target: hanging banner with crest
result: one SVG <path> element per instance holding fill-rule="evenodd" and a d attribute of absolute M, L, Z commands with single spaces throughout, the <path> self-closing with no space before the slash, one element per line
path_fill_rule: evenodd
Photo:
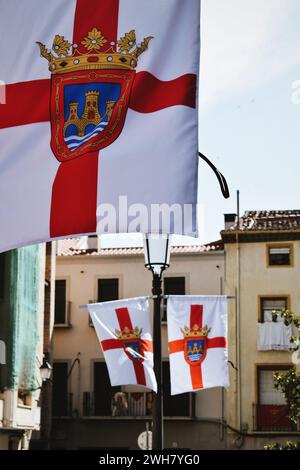
<path fill-rule="evenodd" d="M 121 385 L 138 385 L 156 391 L 157 387 L 156 381 L 153 369 L 153 355 L 152 332 L 150 323 L 149 300 L 145 297 L 122 300 L 88 305 L 88 309 L 94 325 L 101 346 L 108 370 L 111 383 L 112 386 Z"/>
<path fill-rule="evenodd" d="M 10 39 L 0 45 L 1 81 L 5 82 L 6 102 L 0 105 L 0 251 L 61 237 L 99 233 L 177 233 L 185 235 L 197 235 L 196 213 L 198 157 L 198 129 L 197 86 L 199 66 L 200 28 L 200 0 L 88 0 L 52 0 L 44 10 L 39 0 L 10 0 L 1 6 L 0 27 L 3 36 Z"/>
<path fill-rule="evenodd" d="M 227 387 L 229 383 L 228 373 L 227 332 L 227 296 L 169 296 L 167 305 L 168 339 L 170 359 L 171 391 L 172 395 L 214 387 Z"/>

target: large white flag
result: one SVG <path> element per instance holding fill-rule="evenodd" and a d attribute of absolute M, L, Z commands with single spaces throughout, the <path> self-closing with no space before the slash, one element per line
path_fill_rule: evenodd
<path fill-rule="evenodd" d="M 155 391 L 157 390 L 157 386 L 153 368 L 153 356 L 152 333 L 150 322 L 149 302 L 146 297 L 136 298 L 88 305 L 88 309 L 101 345 L 108 369 L 110 380 L 112 386 L 133 384 L 143 386 Z"/>
<path fill-rule="evenodd" d="M 227 296 L 169 296 L 167 306 L 168 336 L 170 360 L 171 390 L 172 395 L 220 386 L 227 387 L 229 383 L 227 358 L 228 358 L 226 341 L 227 333 Z"/>
<path fill-rule="evenodd" d="M 198 152 L 198 123 L 197 94 L 200 36 L 200 0 L 50 0 L 45 11 L 42 0 L 2 0 L 1 4 L 0 29 L 3 39 L 0 43 L 0 252 L 24 245 L 61 237 L 99 232 L 128 232 L 197 234 L 196 219 Z"/>

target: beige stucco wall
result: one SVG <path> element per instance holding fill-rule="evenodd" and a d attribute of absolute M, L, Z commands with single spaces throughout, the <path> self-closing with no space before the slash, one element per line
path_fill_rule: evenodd
<path fill-rule="evenodd" d="M 238 373 L 230 367 L 231 385 L 227 395 L 227 418 L 229 423 L 237 427 L 242 423 L 248 425 L 251 431 L 253 422 L 252 409 L 252 403 L 257 403 L 256 364 L 291 364 L 291 352 L 267 351 L 261 352 L 257 350 L 257 326 L 259 311 L 259 296 L 290 296 L 290 308 L 295 312 L 300 312 L 300 242 L 296 240 L 293 244 L 294 250 L 294 267 L 267 267 L 266 250 L 266 242 L 257 243 L 225 244 L 225 278 L 226 294 L 235 295 L 235 289 L 239 289 L 239 302 L 229 302 L 229 358 L 239 369 Z M 240 329 L 240 346 L 241 354 L 239 363 L 236 334 Z M 240 258 L 240 281 L 238 281 L 238 258 Z M 241 382 L 241 394 L 239 394 L 238 377 Z M 236 312 L 241 321 L 236 321 Z"/>
<path fill-rule="evenodd" d="M 147 295 L 151 292 L 152 275 L 144 267 L 144 261 L 143 256 L 112 257 L 82 256 L 65 257 L 61 256 L 57 259 L 57 278 L 67 279 L 67 300 L 71 301 L 71 328 L 55 328 L 54 341 L 54 361 L 60 360 L 72 362 L 80 351 L 80 373 L 76 365 L 69 381 L 69 392 L 73 392 L 73 407 L 79 409 L 80 415 L 82 411 L 82 396 L 84 392 L 93 390 L 93 381 L 92 366 L 93 362 L 103 358 L 94 329 L 89 326 L 87 309 L 80 309 L 79 306 L 97 298 L 97 278 L 119 277 L 119 298 L 126 298 Z M 219 294 L 222 286 L 224 265 L 223 252 L 214 252 L 205 254 L 179 255 L 173 255 L 171 259 L 171 266 L 166 272 L 165 276 L 186 276 L 186 294 Z M 196 408 L 196 414 L 204 418 L 219 418 L 222 414 L 222 389 L 212 389 L 197 393 Z M 166 325 L 162 325 L 163 355 L 167 359 L 167 348 Z"/>

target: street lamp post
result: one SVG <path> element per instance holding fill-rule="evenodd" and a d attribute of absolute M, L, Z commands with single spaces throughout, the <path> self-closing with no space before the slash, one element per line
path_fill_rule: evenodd
<path fill-rule="evenodd" d="M 149 269 L 152 273 L 152 290 L 154 305 L 153 327 L 154 357 L 154 370 L 157 382 L 157 393 L 154 398 L 152 411 L 153 429 L 153 449 L 162 450 L 164 446 L 163 429 L 163 387 L 162 364 L 161 326 L 161 311 L 162 289 L 162 272 L 169 267 L 170 251 L 170 243 L 169 236 L 153 235 L 145 235 L 144 249 L 145 257 L 145 267 Z"/>
<path fill-rule="evenodd" d="M 48 353 L 45 353 L 44 356 L 42 365 L 40 367 L 40 375 L 43 383 L 50 379 L 52 372 L 52 366 L 51 366 Z"/>

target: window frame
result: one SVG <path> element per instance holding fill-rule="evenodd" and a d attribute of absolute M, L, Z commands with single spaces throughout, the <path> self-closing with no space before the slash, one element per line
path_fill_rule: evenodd
<path fill-rule="evenodd" d="M 165 276 L 163 278 L 163 283 L 162 287 L 163 291 L 163 295 L 187 295 L 187 275 L 185 274 L 175 274 L 177 275 L 173 275 Z M 165 280 L 168 279 L 173 279 L 176 278 L 180 278 L 184 279 L 184 287 L 185 293 L 183 294 L 166 294 L 165 291 Z M 166 310 L 167 306 L 167 300 L 165 299 L 163 299 L 162 306 L 162 323 L 165 324 L 167 323 L 167 314 Z"/>
<path fill-rule="evenodd" d="M 113 275 L 105 275 L 97 276 L 95 279 L 94 296 L 94 300 L 89 300 L 88 302 L 89 304 L 94 303 L 98 303 L 98 290 L 99 280 L 111 279 L 115 279 L 118 280 L 118 300 L 122 298 L 122 294 L 121 292 L 123 285 L 122 283 L 123 279 L 121 275 L 117 275 L 111 274 Z M 88 325 L 92 328 L 94 328 L 93 322 L 89 313 L 88 314 Z"/>
<path fill-rule="evenodd" d="M 94 278 L 93 299 L 94 297 L 93 303 L 97 303 L 98 295 L 98 280 L 105 279 L 118 279 L 118 285 L 119 283 L 118 289 L 119 299 L 121 299 L 124 297 L 123 294 L 123 280 L 124 276 L 122 274 L 112 273 L 110 274 L 97 274 Z"/>
<path fill-rule="evenodd" d="M 107 365 L 104 358 L 91 359 L 90 362 L 90 392 L 87 392 L 92 394 L 91 403 L 92 401 L 91 410 L 91 414 L 82 416 L 91 416 L 96 417 L 99 419 L 113 420 L 118 419 L 137 419 L 137 416 L 132 415 L 130 414 L 122 416 L 117 417 L 112 415 L 112 410 L 110 415 L 101 415 L 95 414 L 96 410 L 95 387 L 95 370 L 96 364 L 102 363 L 107 369 Z M 191 420 L 195 419 L 196 415 L 196 394 L 192 392 L 186 392 L 186 395 L 189 395 L 189 415 L 181 416 L 164 416 L 164 419 L 171 420 Z M 127 393 L 140 393 L 138 392 L 127 391 L 126 386 L 112 386 L 109 382 L 109 389 L 111 393 L 111 401 L 115 392 L 120 391 Z M 147 420 L 151 419 L 152 414 L 147 414 L 143 415 L 138 415 L 138 418 Z M 141 393 L 152 394 L 153 397 L 154 392 L 152 392 L 148 389 L 146 390 L 142 390 Z M 169 358 L 163 358 L 163 362 L 169 364 Z"/>
<path fill-rule="evenodd" d="M 67 365 L 67 375 L 66 379 L 67 389 L 67 395 L 66 399 L 67 403 L 67 413 L 68 414 L 59 416 L 54 414 L 53 411 L 54 407 L 53 406 L 53 390 L 52 393 L 52 405 L 51 403 L 52 409 L 52 417 L 56 418 L 61 417 L 69 417 L 72 411 L 71 408 L 70 410 L 72 404 L 71 401 L 72 390 L 70 380 L 69 371 L 70 373 L 71 361 L 68 359 L 54 359 L 53 362 L 53 370 L 55 364 L 60 364 L 62 363 Z M 52 377 L 52 389 L 53 387 L 54 377 Z M 52 374 L 53 376 L 53 371 Z"/>
<path fill-rule="evenodd" d="M 96 286 L 96 297 L 95 295 L 96 302 L 101 302 L 99 299 L 99 283 L 100 281 L 104 281 L 113 280 L 118 282 L 118 298 L 109 300 L 110 301 L 118 300 L 121 298 L 120 291 L 120 277 L 116 275 L 108 275 L 104 276 L 99 276 L 97 277 Z"/>
<path fill-rule="evenodd" d="M 261 370 L 274 371 L 274 372 L 279 371 L 287 371 L 290 369 L 294 369 L 293 364 L 284 363 L 280 364 L 278 362 L 276 363 L 256 363 L 255 366 L 255 403 L 259 405 L 261 404 L 260 401 L 260 386 L 259 375 Z"/>
<path fill-rule="evenodd" d="M 60 276 L 56 277 L 54 282 L 59 281 L 65 281 L 66 285 L 65 294 L 65 322 L 63 323 L 55 323 L 55 310 L 54 313 L 54 328 L 70 328 L 71 326 L 71 303 L 68 299 L 70 298 L 70 278 L 66 276 Z M 55 286 L 55 297 L 56 295 L 56 284 Z M 54 305 L 54 310 L 55 308 L 55 303 Z"/>
<path fill-rule="evenodd" d="M 294 244 L 292 243 L 267 243 L 266 246 L 266 264 L 267 268 L 287 268 L 294 267 Z M 290 262 L 289 264 L 277 265 L 270 264 L 270 260 L 269 256 L 270 254 L 270 249 L 275 249 L 277 248 L 289 248 L 290 252 Z"/>
<path fill-rule="evenodd" d="M 286 405 L 269 405 L 260 403 L 260 371 L 264 370 L 267 371 L 267 370 L 276 372 L 277 371 L 286 371 L 296 368 L 290 363 L 281 363 L 283 364 L 278 363 L 258 363 L 254 364 L 254 368 L 255 392 L 255 402 L 252 404 L 255 408 L 255 413 L 253 410 L 253 430 L 257 432 L 264 433 L 273 434 L 278 434 L 278 432 L 292 433 L 298 430 L 292 422 L 290 424 L 290 429 L 283 430 L 281 431 L 277 429 L 259 429 L 258 422 L 258 407 L 266 406 L 275 407 L 283 407 Z"/>
<path fill-rule="evenodd" d="M 263 323 L 265 322 L 264 318 L 263 305 L 263 300 L 286 300 L 286 309 L 291 309 L 291 301 L 290 294 L 265 294 L 263 295 L 258 295 L 258 323 Z"/>
<path fill-rule="evenodd" d="M 109 385 L 108 390 L 110 393 L 110 402 L 112 401 L 113 393 L 115 393 L 122 390 L 122 386 L 112 386 L 110 382 L 109 377 L 108 367 L 104 358 L 99 358 L 101 359 L 97 359 L 91 360 L 91 381 L 90 379 L 91 386 L 91 390 L 93 398 L 92 401 L 93 401 L 92 408 L 92 416 L 99 418 L 109 419 L 115 419 L 112 415 L 112 411 L 110 408 L 110 413 L 106 415 L 100 414 L 96 414 L 96 399 L 95 388 L 96 384 L 95 377 L 96 368 L 98 364 L 103 364 L 105 368 L 106 366 L 108 377 L 108 383 Z"/>

